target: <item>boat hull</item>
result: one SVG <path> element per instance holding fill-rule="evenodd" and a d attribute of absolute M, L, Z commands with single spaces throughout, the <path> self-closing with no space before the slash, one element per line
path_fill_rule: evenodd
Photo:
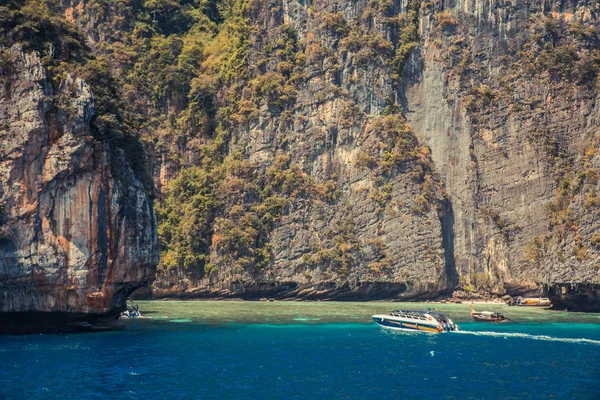
<path fill-rule="evenodd" d="M 383 317 L 373 316 L 373 319 L 379 326 L 390 329 L 406 331 L 420 332 L 439 333 L 440 331 L 437 326 L 426 324 L 395 320 Z"/>
<path fill-rule="evenodd" d="M 533 302 L 529 303 L 517 304 L 517 306 L 530 307 L 548 307 L 552 306 L 552 303 L 550 302 L 538 302 L 536 303 Z"/>
<path fill-rule="evenodd" d="M 513 305 L 517 306 L 538 307 L 548 307 L 552 306 L 552 305 L 551 301 L 547 298 L 517 298 L 517 299 Z"/>
<path fill-rule="evenodd" d="M 507 320 L 504 318 L 487 318 L 474 315 L 472 315 L 472 317 L 475 321 L 482 322 L 497 322 L 497 323 L 501 322 L 505 322 Z"/>

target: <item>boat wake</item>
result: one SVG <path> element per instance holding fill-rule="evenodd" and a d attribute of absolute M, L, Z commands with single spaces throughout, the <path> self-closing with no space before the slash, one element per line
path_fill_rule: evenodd
<path fill-rule="evenodd" d="M 575 343 L 584 343 L 589 344 L 600 345 L 600 340 L 596 340 L 584 338 L 566 338 L 556 337 L 544 335 L 535 335 L 523 333 L 513 332 L 503 332 L 481 331 L 457 331 L 451 333 L 462 334 L 468 334 L 478 336 L 503 337 L 504 338 L 520 338 L 536 340 L 556 342 Z"/>

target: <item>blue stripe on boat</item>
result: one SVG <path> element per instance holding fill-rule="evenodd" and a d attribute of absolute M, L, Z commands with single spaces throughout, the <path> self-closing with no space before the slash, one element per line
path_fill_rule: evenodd
<path fill-rule="evenodd" d="M 403 323 L 399 321 L 388 320 L 381 318 L 373 318 L 373 320 L 381 326 L 385 326 L 397 328 L 409 329 L 417 331 L 419 330 L 418 327 L 419 326 L 425 327 L 433 329 L 437 329 L 437 327 L 426 324 L 420 324 L 415 322 L 413 323 Z"/>

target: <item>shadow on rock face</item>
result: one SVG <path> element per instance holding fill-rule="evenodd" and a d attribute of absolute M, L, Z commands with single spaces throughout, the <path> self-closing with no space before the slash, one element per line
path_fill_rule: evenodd
<path fill-rule="evenodd" d="M 600 312 L 600 285 L 596 284 L 565 284 L 563 285 L 554 285 L 546 289 L 547 294 L 553 305 L 552 309 L 573 311 L 590 312 Z"/>
<path fill-rule="evenodd" d="M 20 312 L 0 313 L 0 333 L 18 334 L 39 333 L 91 332 L 98 331 L 117 330 L 124 327 L 123 323 L 118 320 L 120 312 L 117 310 L 103 315 L 93 315 L 82 313 L 54 312 Z"/>

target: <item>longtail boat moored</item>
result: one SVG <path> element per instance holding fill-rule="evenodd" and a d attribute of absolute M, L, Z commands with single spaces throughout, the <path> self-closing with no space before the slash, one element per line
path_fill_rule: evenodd
<path fill-rule="evenodd" d="M 470 306 L 471 313 L 471 317 L 476 321 L 483 322 L 503 322 L 507 320 L 507 319 L 502 312 L 495 312 L 485 311 L 479 312 L 474 310 L 472 303 Z"/>

